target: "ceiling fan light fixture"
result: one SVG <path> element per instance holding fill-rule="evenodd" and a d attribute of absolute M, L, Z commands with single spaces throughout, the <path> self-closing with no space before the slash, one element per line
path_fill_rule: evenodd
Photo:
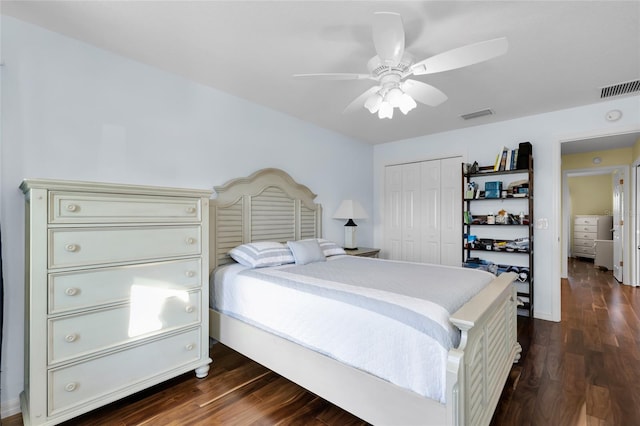
<path fill-rule="evenodd" d="M 373 95 L 368 98 L 367 99 L 365 103 L 364 107 L 368 109 L 370 113 L 377 113 L 380 108 L 380 106 L 383 101 L 383 100 L 382 96 L 378 93 L 374 93 Z"/>
<path fill-rule="evenodd" d="M 388 92 L 385 97 L 385 100 L 390 103 L 392 107 L 399 107 L 401 102 L 402 95 L 405 94 L 397 87 L 392 87 Z"/>
<path fill-rule="evenodd" d="M 380 105 L 380 107 L 378 111 L 378 116 L 380 119 L 387 118 L 392 119 L 393 115 L 393 111 L 394 107 L 388 102 L 387 101 L 383 101 Z"/>
<path fill-rule="evenodd" d="M 406 93 L 403 93 L 400 99 L 399 104 L 399 108 L 402 113 L 406 115 L 407 113 L 417 107 L 417 103 L 415 101 L 411 96 Z"/>

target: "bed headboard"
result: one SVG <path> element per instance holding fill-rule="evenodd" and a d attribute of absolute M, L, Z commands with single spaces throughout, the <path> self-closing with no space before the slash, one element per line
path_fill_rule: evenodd
<path fill-rule="evenodd" d="M 247 177 L 234 179 L 221 186 L 214 187 L 217 196 L 210 204 L 210 239 L 209 264 L 211 271 L 216 267 L 233 261 L 227 253 L 234 247 L 244 243 L 260 241 L 276 241 L 283 242 L 307 238 L 321 238 L 322 206 L 313 202 L 317 196 L 305 186 L 297 183 L 285 172 L 279 169 L 267 168 L 258 171 Z"/>

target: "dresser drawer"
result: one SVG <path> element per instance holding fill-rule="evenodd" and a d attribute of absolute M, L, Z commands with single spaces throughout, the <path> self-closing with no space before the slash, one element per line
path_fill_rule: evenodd
<path fill-rule="evenodd" d="M 594 237 L 597 233 L 597 225 L 577 225 L 577 223 L 574 227 L 574 233 L 577 234 L 586 232 L 595 234 L 594 235 Z"/>
<path fill-rule="evenodd" d="M 595 246 L 582 246 L 574 245 L 572 251 L 574 256 L 590 257 L 594 257 L 595 255 Z"/>
<path fill-rule="evenodd" d="M 598 223 L 598 218 L 596 217 L 575 217 L 574 220 L 574 225 L 597 225 Z"/>
<path fill-rule="evenodd" d="M 49 195 L 50 199 L 49 208 L 49 222 L 53 224 L 60 223 L 111 223 L 134 222 L 200 222 L 201 214 L 200 200 L 195 198 L 148 196 L 132 196 L 111 194 L 69 193 L 51 191 Z"/>
<path fill-rule="evenodd" d="M 573 245 L 575 247 L 584 247 L 591 248 L 595 247 L 595 240 L 591 239 L 586 239 L 574 238 Z"/>
<path fill-rule="evenodd" d="M 115 262 L 149 260 L 178 256 L 189 256 L 201 254 L 201 226 L 174 226 L 154 227 L 138 228 L 95 228 L 73 229 L 61 228 L 49 230 L 49 268 L 71 267 L 111 263 Z"/>
<path fill-rule="evenodd" d="M 145 288 L 159 291 L 168 288 L 188 290 L 201 287 L 201 262 L 200 258 L 184 260 L 150 263 L 92 270 L 49 274 L 49 291 L 48 298 L 49 314 L 54 314 L 125 301 L 129 299 L 134 289 Z"/>
<path fill-rule="evenodd" d="M 173 329 L 199 323 L 201 318 L 200 291 L 173 290 L 149 287 L 135 287 L 131 293 L 131 304 L 108 309 L 98 310 L 85 313 L 49 319 L 49 363 L 53 364 L 81 355 L 85 355 Z"/>
<path fill-rule="evenodd" d="M 114 353 L 104 357 L 57 369 L 50 370 L 48 380 L 49 396 L 48 415 L 54 415 L 66 410 L 103 398 L 108 398 L 110 394 L 133 385 L 140 386 L 141 382 L 181 368 L 200 359 L 200 328 Z"/>
<path fill-rule="evenodd" d="M 597 237 L 597 233 L 593 232 L 577 231 L 574 230 L 574 240 L 587 240 L 592 242 L 595 241 L 596 237 Z"/>

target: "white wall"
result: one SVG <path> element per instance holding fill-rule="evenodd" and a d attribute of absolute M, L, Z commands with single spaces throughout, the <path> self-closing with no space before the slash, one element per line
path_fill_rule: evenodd
<path fill-rule="evenodd" d="M 501 146 L 516 148 L 521 141 L 529 141 L 533 144 L 535 204 L 534 213 L 536 220 L 548 219 L 548 229 L 535 229 L 535 272 L 534 315 L 539 318 L 558 321 L 560 317 L 560 246 L 559 242 L 561 177 L 560 170 L 560 142 L 608 134 L 623 133 L 633 130 L 640 130 L 640 95 L 590 105 L 491 124 L 483 125 L 374 146 L 374 193 L 375 217 L 374 244 L 379 246 L 383 240 L 382 214 L 384 191 L 384 165 L 460 154 L 470 162 L 477 161 L 481 165 L 492 165 Z M 605 112 L 618 108 L 624 114 L 621 120 L 613 123 L 605 121 Z"/>
<path fill-rule="evenodd" d="M 343 223 L 330 218 L 343 198 L 356 198 L 372 215 L 372 150 L 370 146 L 215 90 L 8 17 L 2 16 L 2 129 L 0 150 L 1 170 L 0 218 L 2 227 L 5 288 L 5 316 L 1 382 L 3 417 L 17 412 L 19 392 L 23 389 L 23 330 L 24 200 L 18 187 L 23 178 L 52 178 L 200 188 L 208 188 L 266 167 L 279 167 L 316 193 L 324 209 L 323 229 L 325 237 L 343 242 Z M 372 245 L 373 221 L 361 220 L 358 227 L 358 241 L 364 246 Z"/>

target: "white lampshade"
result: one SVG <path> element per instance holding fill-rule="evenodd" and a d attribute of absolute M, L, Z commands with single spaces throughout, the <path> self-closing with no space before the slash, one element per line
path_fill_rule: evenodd
<path fill-rule="evenodd" d="M 335 219 L 345 219 L 348 221 L 345 225 L 345 238 L 344 249 L 353 250 L 357 248 L 356 239 L 356 229 L 357 225 L 353 221 L 353 219 L 366 219 L 368 217 L 363 207 L 355 200 L 343 200 L 339 206 L 333 217 Z"/>
<path fill-rule="evenodd" d="M 343 200 L 334 214 L 333 219 L 364 219 L 368 218 L 368 216 L 363 208 L 357 201 L 353 200 Z"/>

